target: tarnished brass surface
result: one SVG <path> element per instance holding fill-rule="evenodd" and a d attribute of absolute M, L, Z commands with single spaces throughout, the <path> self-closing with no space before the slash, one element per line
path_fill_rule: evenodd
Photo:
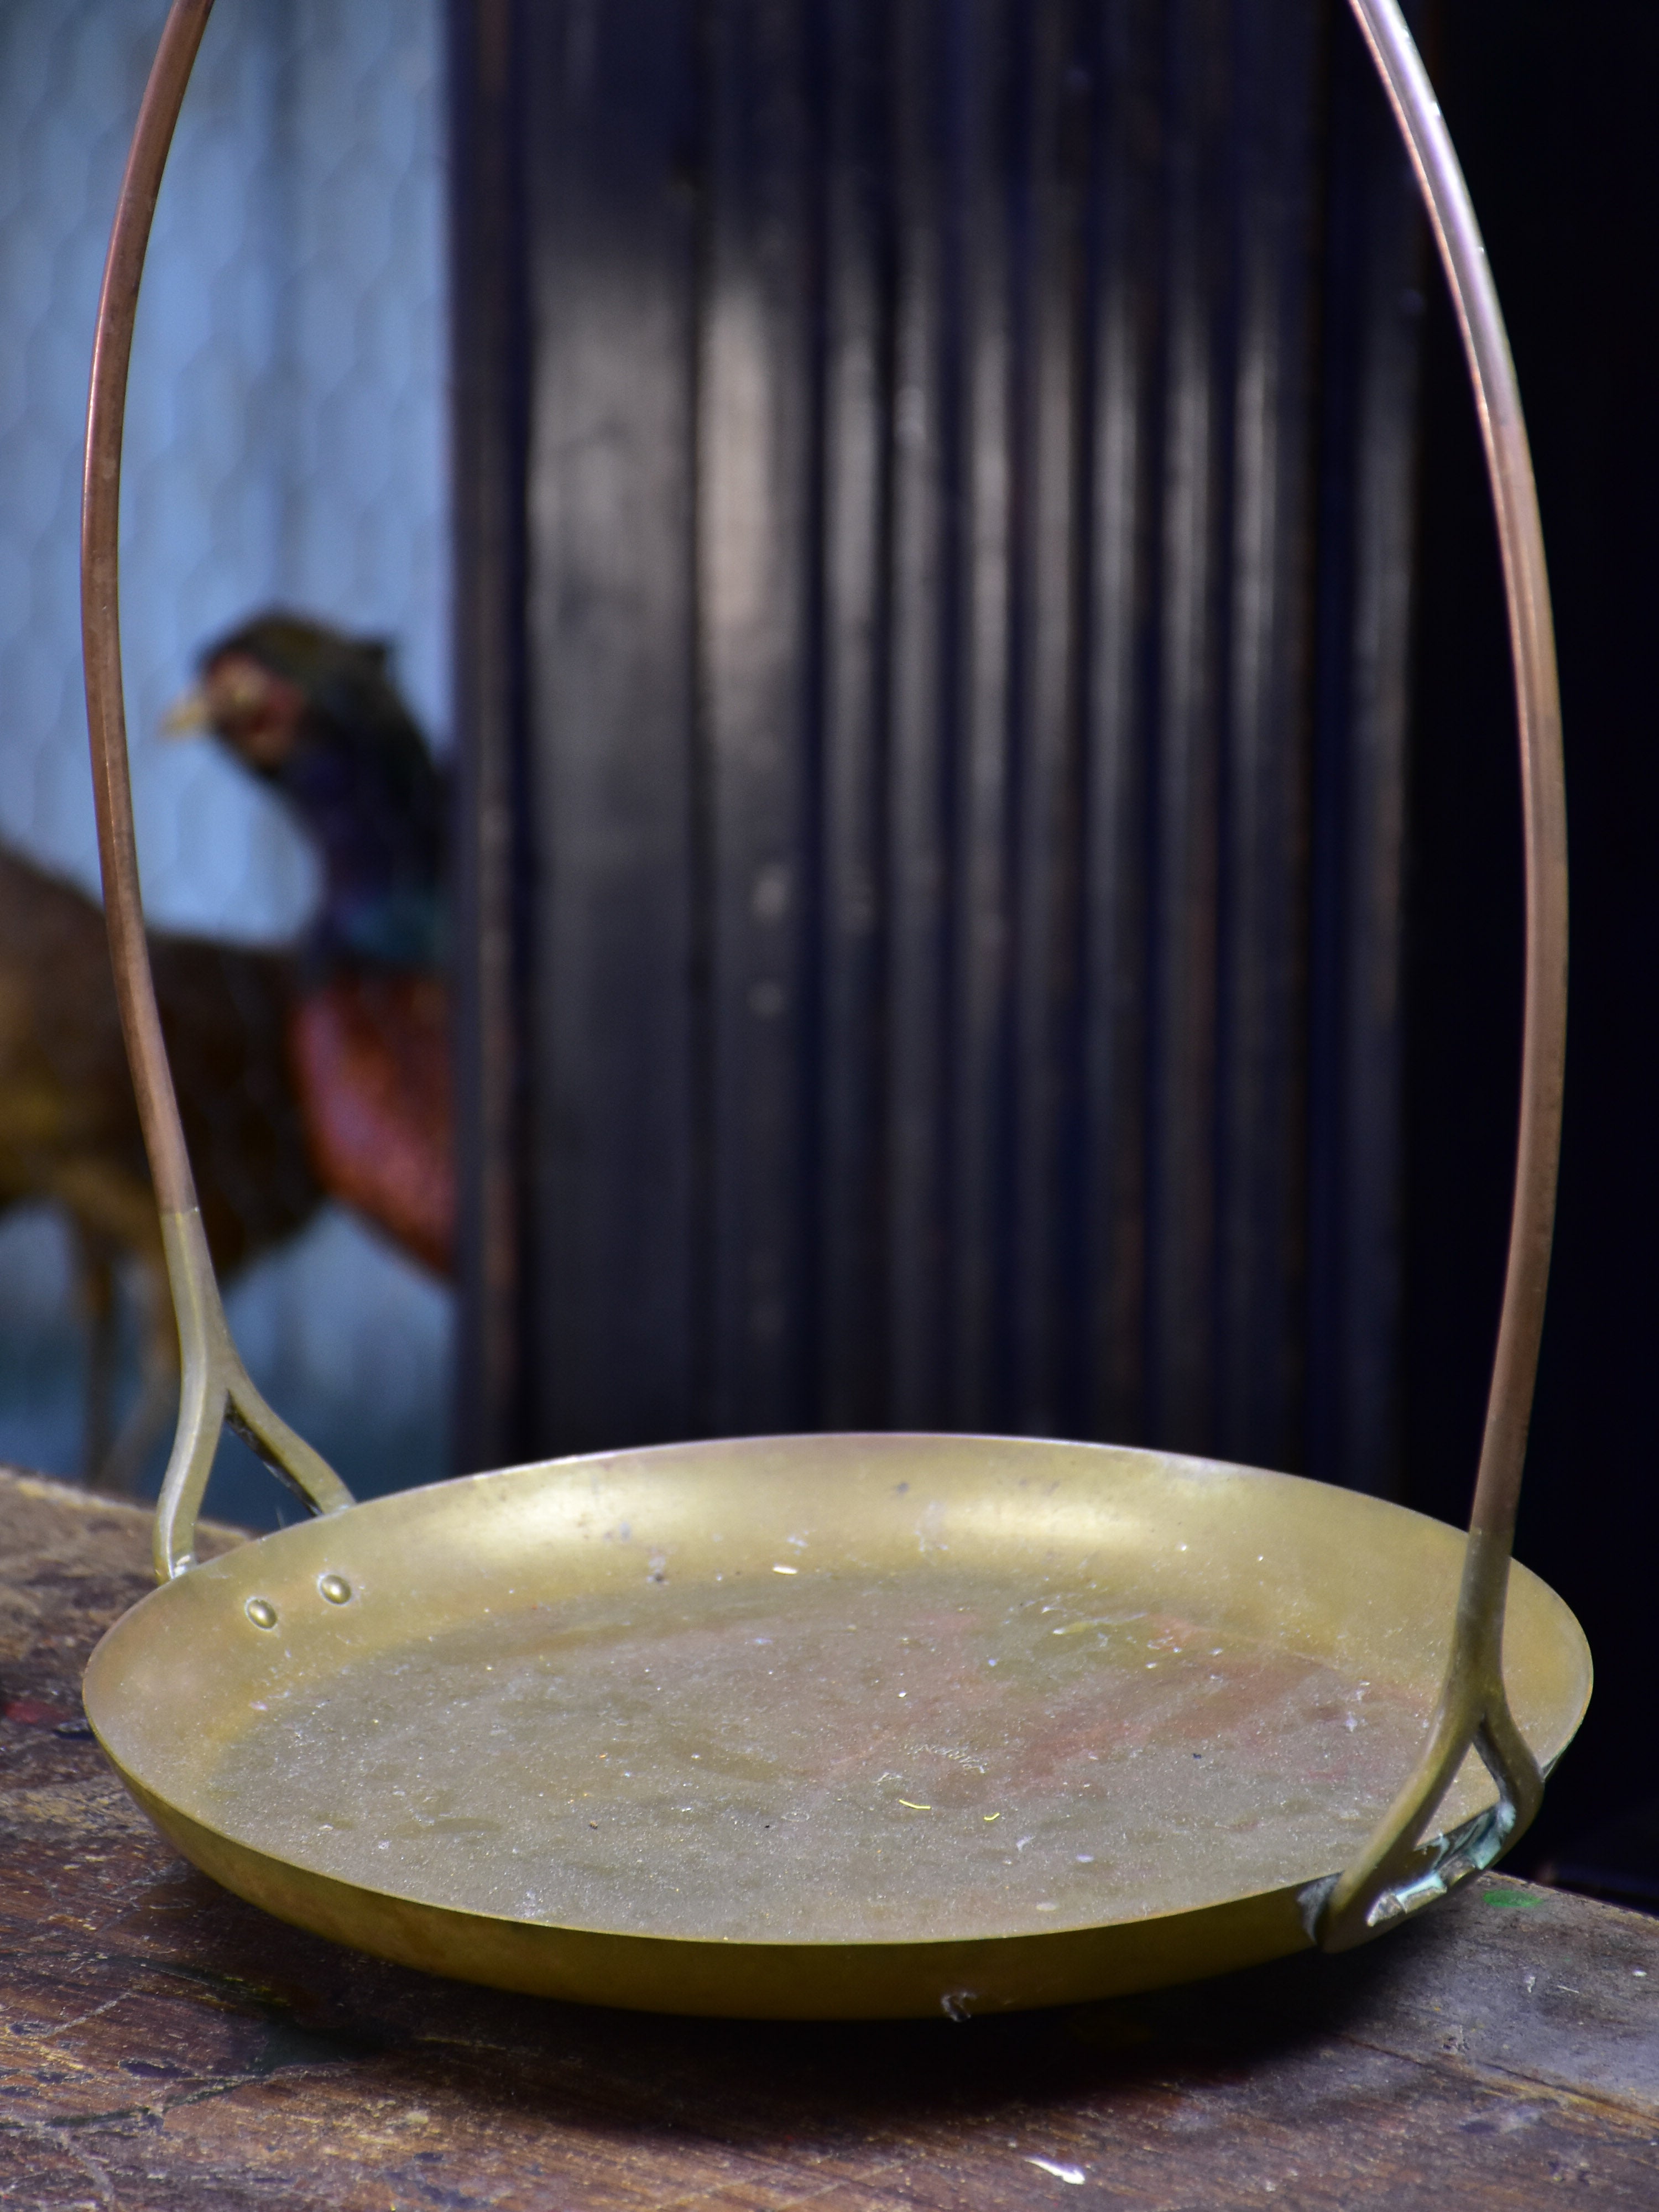
<path fill-rule="evenodd" d="M 738 2014 L 876 2015 L 1047 2002 L 1183 1978 L 1304 1945 L 1298 1891 L 1347 1863 L 1418 1753 L 1434 1710 L 1464 1547 L 1456 1532 L 1395 1506 L 1300 1480 L 1145 1452 L 1019 1440 L 878 1436 L 787 1437 L 674 1447 L 507 1471 L 377 1501 L 252 1542 L 161 1588 L 109 1632 L 88 1670 L 87 1711 L 106 1750 L 157 1820 L 207 1871 L 285 1917 L 434 1971 L 600 2002 Z M 1571 1615 L 1534 1577 L 1514 1569 L 1504 1661 L 1518 1720 L 1546 1765 L 1566 1745 L 1589 1697 L 1589 1659 Z M 1472 1759 L 1443 1814 L 1462 1820 L 1494 1796 Z"/>

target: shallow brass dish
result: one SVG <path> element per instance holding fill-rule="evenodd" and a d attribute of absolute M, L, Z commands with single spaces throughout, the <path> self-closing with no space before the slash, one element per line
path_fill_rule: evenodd
<path fill-rule="evenodd" d="M 230 1339 L 207 1250 L 156 1013 L 137 874 L 117 620 L 120 436 L 138 281 L 168 143 L 211 0 L 173 0 L 125 176 L 100 301 L 88 419 L 82 561 L 88 718 L 116 983 L 161 1212 L 184 1366 L 179 1431 L 156 1510 L 157 1589 L 108 1632 L 86 1676 L 88 1714 L 133 1794 L 189 1856 L 229 1887 L 293 1922 L 428 1970 L 551 1995 L 672 2011 L 826 2017 L 965 2012 L 1093 1997 L 1366 1939 L 1492 1863 L 1527 1825 L 1589 1693 L 1584 1639 L 1559 1600 L 1510 1559 L 1549 1260 L 1565 1045 L 1565 842 L 1559 706 L 1538 507 L 1506 337 L 1461 171 L 1395 0 L 1352 0 L 1415 164 L 1462 326 L 1499 522 L 1519 704 L 1528 937 L 1516 1191 L 1492 1392 L 1468 1538 L 1398 1507 L 1285 1476 L 1098 1445 L 945 1437 L 804 1437 L 694 1444 L 518 1468 L 361 1504 L 257 1393 Z M 229 1419 L 321 1517 L 198 1565 L 191 1537 L 224 1421 Z"/>
<path fill-rule="evenodd" d="M 86 1678 L 88 1717 L 134 1794 L 185 1853 L 227 1886 L 285 1918 L 411 1966 L 550 1996 L 684 2012 L 821 2017 L 965 2012 L 1083 1999 L 1241 1966 L 1307 1945 L 1300 1893 L 1355 1854 L 1421 1749 L 1439 1691 L 1464 1548 L 1461 1533 L 1393 1505 L 1294 1478 L 1140 1451 L 1020 1440 L 878 1435 L 788 1437 L 675 1447 L 514 1469 L 377 1500 L 253 1542 L 169 1582 L 129 1613 L 100 1643 Z M 1560 1600 L 1520 1567 L 1511 1576 L 1504 1661 L 1515 1717 L 1546 1765 L 1566 1745 L 1585 1707 L 1591 1673 L 1583 1637 Z M 1496 1796 L 1473 1757 L 1443 1817 L 1462 1820 Z"/>

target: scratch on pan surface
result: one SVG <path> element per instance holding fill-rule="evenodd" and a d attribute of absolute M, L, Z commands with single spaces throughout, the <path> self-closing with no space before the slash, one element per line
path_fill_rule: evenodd
<path fill-rule="evenodd" d="M 1073 2185 L 1082 2185 L 1086 2178 L 1081 2168 L 1052 2160 L 1040 2156 L 1027 2156 L 1025 2161 L 1044 2171 L 1063 2182 Z"/>

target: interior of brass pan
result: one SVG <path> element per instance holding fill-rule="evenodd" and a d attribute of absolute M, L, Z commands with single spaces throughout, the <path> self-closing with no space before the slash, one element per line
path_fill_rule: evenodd
<path fill-rule="evenodd" d="M 158 1589 L 109 1632 L 87 1675 L 86 1706 L 101 1741 L 161 1826 L 218 1879 L 291 1920 L 416 1966 L 553 1995 L 667 2009 L 784 2015 L 932 2014 L 1082 1998 L 1233 1966 L 1305 1943 L 1297 1892 L 1352 1858 L 1420 1750 L 1441 1680 L 1464 1545 L 1461 1534 L 1399 1507 L 1305 1480 L 1140 1450 L 957 1437 L 816 1436 L 694 1444 L 528 1467 L 386 1498 L 253 1541 Z M 1504 1662 L 1516 1719 L 1546 1765 L 1560 1754 L 1585 1707 L 1591 1674 L 1583 1637 L 1561 1601 L 1520 1566 L 1512 1572 Z M 1440 1814 L 1449 1826 L 1493 1798 L 1473 1757 Z"/>

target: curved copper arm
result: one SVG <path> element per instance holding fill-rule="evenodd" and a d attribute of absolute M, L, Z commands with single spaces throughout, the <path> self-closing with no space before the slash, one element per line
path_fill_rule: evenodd
<path fill-rule="evenodd" d="M 158 1504 L 155 1547 L 158 1577 L 167 1579 L 191 1565 L 193 1528 L 226 1419 L 315 1511 L 349 1505 L 351 1496 L 319 1456 L 274 1413 L 254 1388 L 230 1338 L 207 1249 L 155 995 L 142 910 L 125 720 L 118 609 L 118 515 L 125 404 L 140 280 L 163 170 L 188 79 L 214 0 L 174 0 L 148 82 L 123 181 L 100 293 L 89 392 L 82 520 L 82 633 L 87 704 L 106 913 L 119 1009 L 158 1203 L 184 1365 L 179 1427 Z"/>
<path fill-rule="evenodd" d="M 106 913 L 120 1012 L 159 1206 L 164 1214 L 194 1210 L 197 1198 L 162 1037 L 148 956 L 139 887 L 125 720 L 118 612 L 118 514 L 125 392 L 143 265 L 165 163 L 188 78 L 214 0 L 178 0 L 169 16 L 149 81 L 123 182 L 103 279 L 94 340 L 84 465 L 82 540 L 82 627 L 85 683 Z"/>
<path fill-rule="evenodd" d="M 1358 1859 L 1336 1881 L 1315 1885 L 1304 1901 L 1310 1924 L 1328 1948 L 1350 1947 L 1493 1859 L 1531 1819 L 1542 1792 L 1542 1777 L 1510 1712 L 1501 1674 L 1504 1613 L 1550 1264 L 1565 1071 L 1567 972 L 1566 823 L 1559 690 L 1547 578 L 1534 475 L 1512 359 L 1485 249 L 1460 166 L 1422 62 L 1395 0 L 1350 0 L 1410 154 L 1457 313 L 1478 411 L 1498 527 L 1516 692 L 1523 811 L 1526 938 L 1520 1121 L 1509 1255 L 1495 1360 L 1450 1658 L 1428 1748 Z M 1500 1786 L 1498 1807 L 1425 1852 L 1418 1841 L 1473 1744 Z"/>

